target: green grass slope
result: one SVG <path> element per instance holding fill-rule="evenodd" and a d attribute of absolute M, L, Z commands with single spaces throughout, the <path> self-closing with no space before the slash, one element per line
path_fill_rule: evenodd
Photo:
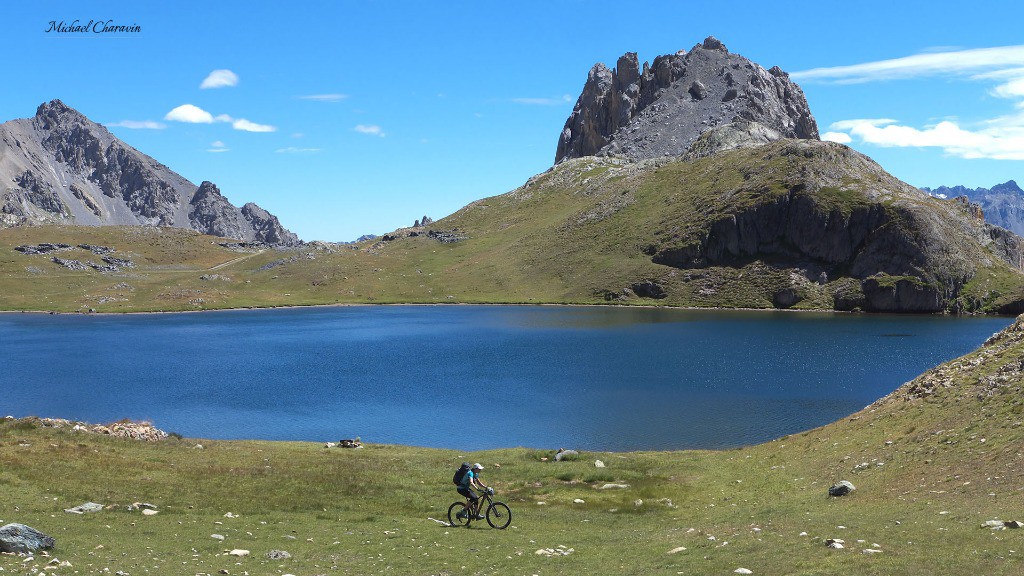
<path fill-rule="evenodd" d="M 33 419 L 0 422 L 0 521 L 26 523 L 57 538 L 51 557 L 0 556 L 0 568 L 11 574 L 37 573 L 54 557 L 73 566 L 46 571 L 55 574 L 588 574 L 727 574 L 744 567 L 756 574 L 1020 574 L 1024 530 L 995 531 L 980 527 L 986 520 L 1024 520 L 1024 395 L 1024 316 L 977 351 L 935 368 L 860 412 L 833 424 L 754 447 L 718 452 L 583 453 L 573 461 L 553 462 L 552 453 L 520 448 L 473 453 L 381 445 L 351 451 L 309 443 L 215 441 L 178 439 L 149 443 L 42 427 Z M 438 523 L 455 494 L 448 478 L 462 459 L 485 463 L 485 479 L 513 509 L 513 525 L 503 532 L 482 524 L 455 529 Z M 61 510 L 89 500 L 110 506 L 100 513 L 73 516 Z M 844 498 L 826 498 L 828 486 L 842 478 L 853 482 L 858 489 Z M 126 507 L 135 502 L 153 503 L 160 513 L 148 517 Z M 270 550 L 287 550 L 291 559 L 269 560 Z M 826 548 L 827 538 L 844 539 L 844 549 Z M 244 559 L 225 554 L 235 548 L 251 551 Z M 537 554 L 563 545 L 567 555 Z M 600 489 L 609 482 L 629 487 Z"/>
<path fill-rule="evenodd" d="M 1014 313 L 1024 305 L 1024 275 L 1006 261 L 1019 262 L 1024 246 L 1016 235 L 993 232 L 964 204 L 931 198 L 889 175 L 868 158 L 835 143 L 787 140 L 690 161 L 670 159 L 632 163 L 614 159 L 585 158 L 564 162 L 509 193 L 477 201 L 426 228 L 402 229 L 377 240 L 349 246 L 315 243 L 291 250 L 232 251 L 218 245 L 213 238 L 179 230 L 47 227 L 0 229 L 0 310 L 139 311 L 349 303 L 607 303 L 709 307 L 785 308 L 936 312 L 945 310 Z M 111 245 L 122 254 L 137 255 L 135 268 L 114 273 L 67 270 L 50 261 L 50 256 L 28 256 L 13 251 L 15 246 L 40 242 Z M 90 259 L 86 251 L 70 251 L 61 258 Z"/>

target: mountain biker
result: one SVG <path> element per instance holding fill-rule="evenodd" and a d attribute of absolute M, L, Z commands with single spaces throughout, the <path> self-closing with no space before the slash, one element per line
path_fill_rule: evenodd
<path fill-rule="evenodd" d="M 490 490 L 490 488 L 482 483 L 479 478 L 479 473 L 483 470 L 483 466 L 479 463 L 474 463 L 470 470 L 465 473 L 457 489 L 459 493 L 469 499 L 472 503 L 470 512 L 475 520 L 481 520 L 485 518 L 479 514 L 480 498 L 472 489 L 474 485 L 484 490 Z"/>

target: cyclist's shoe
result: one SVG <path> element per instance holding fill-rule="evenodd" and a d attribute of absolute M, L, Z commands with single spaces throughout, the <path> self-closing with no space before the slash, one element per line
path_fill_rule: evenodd
<path fill-rule="evenodd" d="M 456 514 L 456 518 L 462 519 L 468 517 L 468 513 L 466 510 L 462 510 Z"/>
<path fill-rule="evenodd" d="M 482 515 L 478 514 L 473 518 L 476 520 L 483 520 L 486 518 Z"/>

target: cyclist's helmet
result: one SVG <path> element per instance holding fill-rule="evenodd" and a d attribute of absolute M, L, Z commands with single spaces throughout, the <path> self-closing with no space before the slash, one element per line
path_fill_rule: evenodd
<path fill-rule="evenodd" d="M 484 467 L 479 463 L 475 463 L 472 467 L 473 470 L 476 471 L 483 470 Z"/>

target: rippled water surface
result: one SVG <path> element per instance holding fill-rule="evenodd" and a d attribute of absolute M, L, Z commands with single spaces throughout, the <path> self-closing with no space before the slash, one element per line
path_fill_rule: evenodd
<path fill-rule="evenodd" d="M 115 316 L 0 314 L 0 409 L 4 414 L 52 416 L 99 422 L 128 418 L 151 420 L 160 428 L 193 437 L 331 441 L 358 436 L 367 442 L 475 449 L 515 446 L 604 450 L 719 448 L 755 443 L 828 423 L 862 408 L 928 368 L 972 350 L 1012 319 L 699 311 L 585 307 L 447 306 L 386 306 Z"/>

